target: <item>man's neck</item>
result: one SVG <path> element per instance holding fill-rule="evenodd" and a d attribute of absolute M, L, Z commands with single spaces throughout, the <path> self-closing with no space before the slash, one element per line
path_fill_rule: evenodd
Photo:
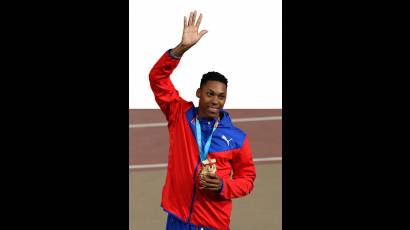
<path fill-rule="evenodd" d="M 198 107 L 198 118 L 202 120 L 212 120 L 216 119 L 212 117 L 208 117 L 204 115 L 202 115 Z M 220 111 L 217 118 L 219 120 L 223 119 L 222 118 L 222 112 Z"/>

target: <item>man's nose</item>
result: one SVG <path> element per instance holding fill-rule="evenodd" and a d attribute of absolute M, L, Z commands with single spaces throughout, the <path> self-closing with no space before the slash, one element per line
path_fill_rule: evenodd
<path fill-rule="evenodd" d="M 218 101 L 217 97 L 212 97 L 211 103 L 214 105 L 217 105 L 218 103 Z"/>

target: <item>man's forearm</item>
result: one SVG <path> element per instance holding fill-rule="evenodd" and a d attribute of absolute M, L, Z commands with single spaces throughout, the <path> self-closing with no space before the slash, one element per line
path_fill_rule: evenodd
<path fill-rule="evenodd" d="M 176 47 L 171 50 L 171 53 L 174 57 L 181 58 L 182 56 L 187 50 L 191 48 L 191 46 L 187 46 L 182 44 L 183 43 L 179 43 Z"/>

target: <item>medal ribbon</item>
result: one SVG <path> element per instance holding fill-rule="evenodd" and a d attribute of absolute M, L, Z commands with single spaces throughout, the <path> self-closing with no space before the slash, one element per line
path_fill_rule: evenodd
<path fill-rule="evenodd" d="M 219 122 L 220 121 L 216 121 L 214 125 L 213 129 L 205 144 L 204 148 L 202 148 L 202 140 L 201 127 L 200 125 L 198 116 L 197 115 L 196 122 L 196 138 L 199 150 L 200 158 L 202 162 L 206 160 L 209 150 L 213 134 L 218 126 Z"/>

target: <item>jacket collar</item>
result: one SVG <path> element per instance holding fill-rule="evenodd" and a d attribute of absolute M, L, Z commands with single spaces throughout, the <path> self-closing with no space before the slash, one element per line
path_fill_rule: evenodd
<path fill-rule="evenodd" d="M 231 117 L 230 119 L 229 113 L 224 110 L 225 109 L 220 109 L 221 119 L 220 121 L 219 119 L 219 126 L 223 126 L 228 127 L 232 126 Z M 199 107 L 195 107 L 194 110 L 195 110 L 195 114 L 198 114 Z M 214 118 L 214 122 L 215 121 L 219 118 Z M 206 119 L 205 117 L 204 119 Z M 201 118 L 200 120 L 202 120 Z"/>

